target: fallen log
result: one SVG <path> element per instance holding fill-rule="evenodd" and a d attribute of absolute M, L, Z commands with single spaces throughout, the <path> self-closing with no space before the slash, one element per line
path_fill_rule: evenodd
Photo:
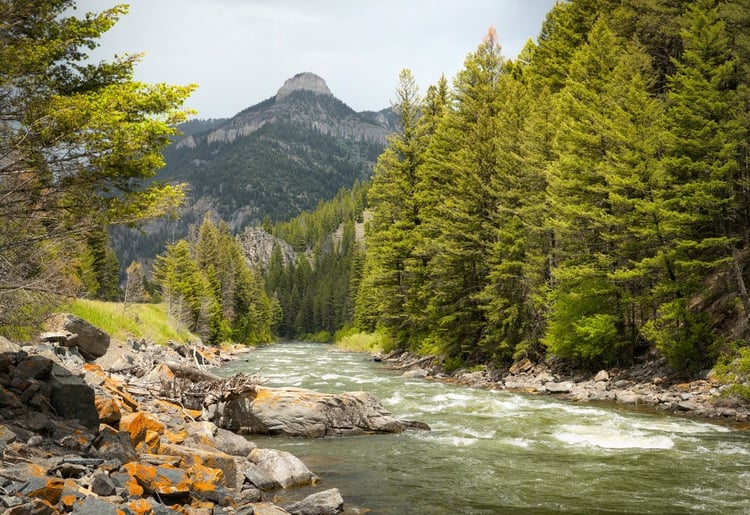
<path fill-rule="evenodd" d="M 174 362 L 166 362 L 165 364 L 177 377 L 184 378 L 196 383 L 203 382 L 223 381 L 223 378 L 209 372 L 200 370 L 196 368 L 182 365 Z"/>

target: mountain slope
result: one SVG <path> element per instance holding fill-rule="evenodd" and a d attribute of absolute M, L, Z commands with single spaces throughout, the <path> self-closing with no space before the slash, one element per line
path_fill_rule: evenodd
<path fill-rule="evenodd" d="M 286 220 L 314 207 L 321 201 L 333 198 L 342 187 L 351 187 L 355 180 L 369 178 L 376 159 L 384 147 L 387 135 L 396 129 L 391 109 L 375 112 L 358 113 L 333 96 L 323 79 L 311 73 L 301 73 L 287 80 L 274 96 L 242 111 L 231 119 L 210 121 L 202 132 L 194 122 L 182 138 L 165 151 L 166 166 L 157 174 L 157 180 L 188 183 L 190 192 L 180 220 L 153 224 L 146 229 L 147 234 L 137 237 L 116 233 L 113 238 L 120 262 L 126 264 L 135 259 L 148 258 L 163 250 L 163 242 L 185 236 L 189 224 L 198 223 L 207 211 L 213 211 L 236 231 L 258 223 L 266 216 L 273 220 Z"/>

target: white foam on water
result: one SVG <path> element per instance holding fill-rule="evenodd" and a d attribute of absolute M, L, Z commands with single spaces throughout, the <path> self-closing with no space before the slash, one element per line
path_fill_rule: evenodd
<path fill-rule="evenodd" d="M 569 445 L 576 446 L 596 447 L 606 449 L 670 449 L 674 447 L 674 442 L 671 437 L 660 434 L 646 434 L 640 431 L 627 430 L 627 428 L 568 424 L 562 426 L 553 435 L 555 439 Z"/>
<path fill-rule="evenodd" d="M 480 440 L 477 438 L 457 437 L 453 437 L 451 440 L 452 445 L 455 447 L 464 447 L 471 446 L 477 443 Z"/>
<path fill-rule="evenodd" d="M 742 447 L 738 445 L 731 442 L 718 442 L 717 446 L 712 452 L 723 455 L 738 456 L 750 456 L 750 450 L 746 447 Z"/>
<path fill-rule="evenodd" d="M 514 447 L 522 448 L 527 449 L 531 446 L 532 442 L 531 440 L 523 438 L 508 438 L 500 441 L 504 444 Z"/>
<path fill-rule="evenodd" d="M 653 431 L 659 431 L 677 434 L 694 435 L 708 433 L 727 433 L 732 431 L 729 428 L 716 424 L 694 421 L 690 421 L 682 419 L 678 420 L 671 420 L 664 417 L 645 420 L 630 419 L 630 425 L 635 428 Z"/>

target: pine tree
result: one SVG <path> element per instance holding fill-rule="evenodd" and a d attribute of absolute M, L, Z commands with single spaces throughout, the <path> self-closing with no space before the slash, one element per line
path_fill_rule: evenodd
<path fill-rule="evenodd" d="M 504 361 L 519 352 L 528 352 L 534 349 L 542 335 L 544 314 L 538 298 L 539 293 L 544 291 L 548 274 L 545 260 L 548 252 L 548 237 L 545 227 L 546 212 L 544 167 L 548 158 L 549 146 L 543 142 L 548 139 L 551 123 L 543 121 L 550 105 L 542 94 L 532 98 L 529 86 L 521 82 L 514 74 L 509 73 L 502 76 L 499 87 L 502 93 L 497 118 L 498 168 L 491 181 L 492 194 L 497 198 L 498 209 L 494 214 L 492 226 L 495 237 L 488 256 L 490 266 L 485 286 L 479 297 L 486 321 L 480 345 L 484 354 L 489 358 Z"/>
<path fill-rule="evenodd" d="M 607 181 L 607 155 L 615 145 L 606 129 L 611 103 L 606 95 L 607 85 L 618 58 L 618 50 L 622 45 L 603 20 L 594 25 L 588 37 L 588 43 L 579 49 L 571 63 L 565 85 L 556 99 L 559 129 L 556 141 L 557 160 L 550 167 L 549 184 L 551 216 L 550 223 L 555 235 L 552 304 L 545 342 L 553 353 L 582 360 L 594 364 L 610 363 L 616 359 L 619 351 L 621 300 L 618 289 L 608 278 L 608 272 L 613 269 L 615 257 L 608 236 L 612 232 L 611 221 L 612 208 Z"/>

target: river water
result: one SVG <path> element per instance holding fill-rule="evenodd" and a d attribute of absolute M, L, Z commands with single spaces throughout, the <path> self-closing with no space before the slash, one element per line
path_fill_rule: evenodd
<path fill-rule="evenodd" d="M 224 367 L 222 374 L 258 372 L 268 380 L 266 386 L 295 386 L 331 393 L 365 389 L 376 394 L 394 417 L 427 422 L 433 431 L 408 431 L 401 434 L 318 439 L 298 439 L 278 437 L 252 437 L 259 446 L 283 449 L 297 456 L 323 480 L 313 489 L 295 489 L 281 492 L 281 504 L 300 499 L 311 492 L 338 487 L 347 505 L 370 514 L 545 514 L 549 513 L 710 514 L 750 514 L 750 434 L 721 425 L 657 413 L 620 409 L 613 405 L 591 405 L 559 401 L 554 398 L 462 387 L 417 379 L 405 379 L 363 354 L 335 351 L 321 344 L 293 343 L 263 347 Z"/>

